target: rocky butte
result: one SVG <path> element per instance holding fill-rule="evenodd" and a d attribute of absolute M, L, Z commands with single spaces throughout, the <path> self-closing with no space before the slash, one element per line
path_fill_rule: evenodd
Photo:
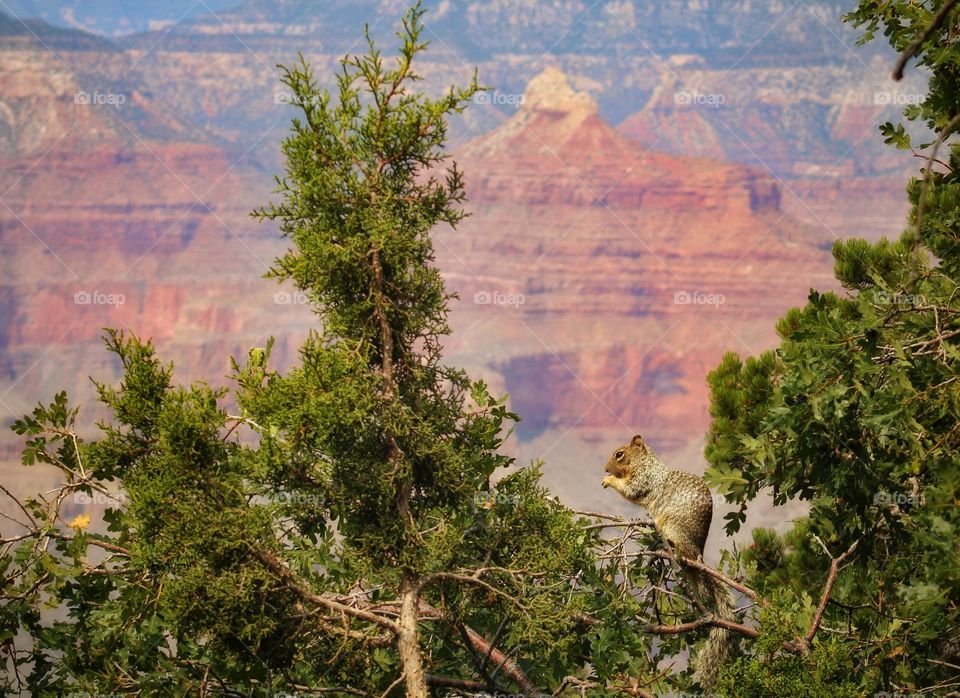
<path fill-rule="evenodd" d="M 547 481 L 566 500 L 593 506 L 614 506 L 590 487 L 607 452 L 637 429 L 671 459 L 697 470 L 708 420 L 705 375 L 728 349 L 752 354 L 773 345 L 775 321 L 788 307 L 803 302 L 810 286 L 831 287 L 830 237 L 820 228 L 803 225 L 781 211 L 781 187 L 770 174 L 746 166 L 662 153 L 623 135 L 598 116 L 596 104 L 557 68 L 549 68 L 530 81 L 518 112 L 489 134 L 466 145 L 456 155 L 465 174 L 472 215 L 454 232 L 443 232 L 437 237 L 438 258 L 450 285 L 460 294 L 451 346 L 456 360 L 495 380 L 496 387 L 509 392 L 521 416 L 519 452 L 524 458 L 544 458 Z"/>

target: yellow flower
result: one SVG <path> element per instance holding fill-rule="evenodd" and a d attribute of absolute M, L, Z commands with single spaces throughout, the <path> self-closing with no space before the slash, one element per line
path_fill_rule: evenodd
<path fill-rule="evenodd" d="M 85 529 L 90 525 L 91 521 L 91 517 L 86 514 L 81 514 L 74 518 L 68 525 L 79 532 Z"/>

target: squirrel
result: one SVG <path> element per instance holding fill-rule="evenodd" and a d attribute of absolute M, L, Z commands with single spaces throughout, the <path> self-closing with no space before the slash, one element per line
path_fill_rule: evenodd
<path fill-rule="evenodd" d="M 640 435 L 635 435 L 630 443 L 617 449 L 606 464 L 603 488 L 611 487 L 628 500 L 645 508 L 652 517 L 657 529 L 681 562 L 684 581 L 698 602 L 722 620 L 735 620 L 735 604 L 729 591 L 724 584 L 704 571 L 683 565 L 683 559 L 701 560 L 712 516 L 712 494 L 702 478 L 678 469 L 669 468 L 643 440 Z M 711 691 L 721 667 L 729 662 L 737 649 L 737 637 L 728 629 L 713 627 L 708 639 L 694 660 L 694 679 L 705 689 Z"/>

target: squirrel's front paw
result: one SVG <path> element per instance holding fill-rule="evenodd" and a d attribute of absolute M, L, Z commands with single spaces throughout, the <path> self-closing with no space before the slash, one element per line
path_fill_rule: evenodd
<path fill-rule="evenodd" d="M 606 488 L 614 486 L 616 479 L 613 475 L 608 475 L 603 478 L 602 483 L 602 487 Z"/>

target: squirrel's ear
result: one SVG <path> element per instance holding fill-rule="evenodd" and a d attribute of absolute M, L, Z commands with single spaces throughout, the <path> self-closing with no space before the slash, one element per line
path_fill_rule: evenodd
<path fill-rule="evenodd" d="M 631 442 L 632 445 L 637 446 L 643 446 L 644 444 L 643 440 L 641 436 L 642 435 L 636 434 L 633 438 Z"/>

